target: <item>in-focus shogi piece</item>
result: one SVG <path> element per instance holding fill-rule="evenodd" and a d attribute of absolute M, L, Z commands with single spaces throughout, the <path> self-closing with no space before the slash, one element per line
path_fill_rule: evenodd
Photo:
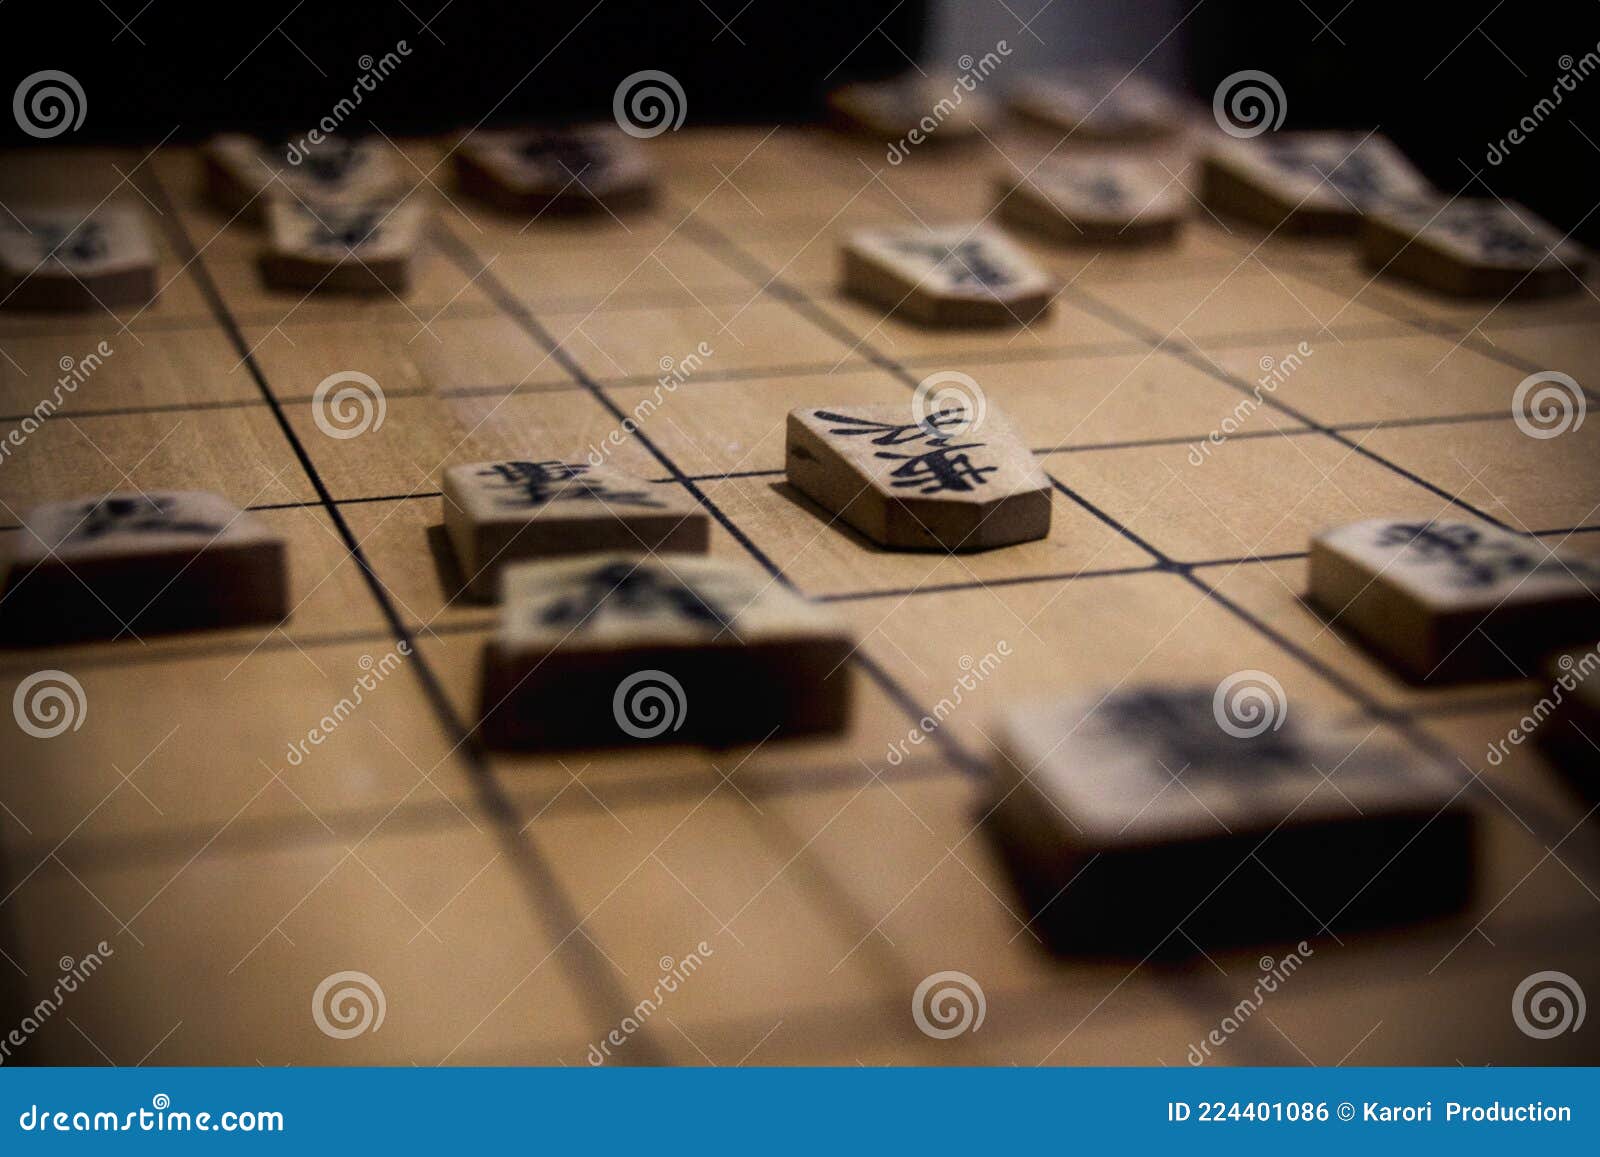
<path fill-rule="evenodd" d="M 1462 296 L 1534 298 L 1579 291 L 1589 264 L 1584 250 L 1524 207 L 1490 199 L 1388 201 L 1365 214 L 1360 231 L 1361 256 L 1369 267 L 1408 279 L 1440 292 Z"/>
<path fill-rule="evenodd" d="M 267 209 L 268 243 L 259 260 L 264 281 L 272 288 L 328 292 L 403 294 L 408 290 L 426 209 L 418 201 L 361 203 L 309 202 L 276 198 Z"/>
<path fill-rule="evenodd" d="M 703 508 L 679 486 L 656 485 L 610 467 L 549 461 L 494 461 L 454 466 L 445 471 L 442 504 L 445 525 L 470 595 L 483 601 L 496 597 L 499 577 L 505 565 L 532 559 L 606 551 L 704 553 L 709 548 L 709 519 Z"/>
<path fill-rule="evenodd" d="M 1362 214 L 1381 202 L 1393 199 L 1414 199 L 1436 195 L 1424 178 L 1385 137 L 1357 132 L 1270 132 L 1249 140 L 1224 139 L 1214 143 L 1203 160 L 1203 201 L 1216 212 L 1229 213 L 1290 233 L 1354 233 Z"/>
<path fill-rule="evenodd" d="M 938 326 L 962 326 L 1027 324 L 1045 313 L 1058 286 L 1001 233 L 980 225 L 957 225 L 928 229 L 914 226 L 864 229 L 851 234 L 843 248 L 843 287 L 846 292 L 911 321 Z"/>
<path fill-rule="evenodd" d="M 506 211 L 529 214 L 603 211 L 620 212 L 648 204 L 655 195 L 655 171 L 637 142 L 613 126 L 590 125 L 571 128 L 472 133 L 454 153 L 458 181 L 465 191 Z"/>
<path fill-rule="evenodd" d="M 1178 101 L 1161 85 L 1140 77 L 1107 70 L 1094 70 L 1071 76 L 1029 76 L 1011 87 L 1007 99 L 1010 110 L 1020 117 L 1068 137 L 1068 142 L 1136 142 L 1168 138 L 1182 129 L 1185 117 Z"/>
<path fill-rule="evenodd" d="M 0 630 L 9 640 L 36 643 L 128 636 L 282 620 L 290 611 L 286 542 L 253 514 L 210 492 L 159 491 L 110 495 L 48 504 L 29 511 L 16 535 L 0 615 Z"/>
<path fill-rule="evenodd" d="M 0 214 L 0 306 L 7 309 L 81 311 L 147 303 L 156 295 L 156 254 L 144 213 L 132 204 L 36 208 L 16 207 L 15 217 Z"/>
<path fill-rule="evenodd" d="M 851 700 L 849 656 L 855 644 L 852 634 L 830 608 L 808 602 L 751 564 L 693 555 L 609 554 L 519 564 L 504 571 L 499 629 L 485 651 L 481 721 L 487 742 L 497 746 L 612 746 L 654 742 L 733 744 L 794 735 L 838 732 L 848 724 Z"/>
<path fill-rule="evenodd" d="M 1600 798 L 1600 721 L 1600 641 L 1590 640 L 1586 645 L 1549 656 L 1540 671 L 1544 681 L 1539 699 L 1517 726 L 1518 742 L 1531 732 L 1546 751 L 1575 774 L 1576 785 L 1591 798 Z M 1500 759 L 1490 756 L 1491 763 L 1503 762 L 1507 741 L 1502 741 Z"/>
<path fill-rule="evenodd" d="M 912 77 L 878 82 L 856 82 L 839 87 L 828 94 L 827 105 L 835 125 L 844 130 L 879 139 L 891 144 L 894 163 L 898 163 L 910 148 L 977 140 L 983 127 L 994 118 L 994 105 L 985 94 L 964 87 L 958 78 L 949 76 Z"/>
<path fill-rule="evenodd" d="M 1012 171 L 997 181 L 1001 217 L 1008 222 L 1066 244 L 1146 244 L 1173 241 L 1188 210 L 1188 196 L 1171 171 L 1158 162 L 1126 157 L 1088 157 L 1050 160 L 1025 176 Z"/>
<path fill-rule="evenodd" d="M 272 146 L 245 134 L 223 134 L 208 141 L 201 149 L 207 198 L 223 213 L 255 224 L 265 220 L 268 203 L 278 199 L 301 200 L 313 203 L 339 202 L 362 203 L 395 199 L 404 192 L 403 175 L 394 148 L 379 138 L 327 137 L 314 146 L 295 142 Z"/>
<path fill-rule="evenodd" d="M 1488 526 L 1465 522 L 1373 518 L 1331 529 L 1311 539 L 1309 567 L 1309 599 L 1337 626 L 1347 630 L 1413 680 L 1428 682 L 1531 674 L 1539 657 L 1560 647 L 1600 637 L 1600 567 L 1585 557 L 1550 551 L 1542 542 Z"/>
<path fill-rule="evenodd" d="M 1473 822 L 1449 771 L 1365 726 L 1343 726 L 1299 703 L 1290 704 L 1271 676 L 1252 671 L 1229 677 L 1215 687 L 1129 687 L 1111 692 L 1012 705 L 995 728 L 993 828 L 1033 909 L 1056 944 L 1078 948 L 1187 953 L 1200 944 L 1282 936 L 1315 940 L 1325 931 L 1456 908 L 1469 896 L 1473 869 Z"/>
<path fill-rule="evenodd" d="M 789 484 L 871 540 L 890 549 L 965 551 L 991 548 L 1042 538 L 1050 533 L 1052 485 L 1014 426 L 993 407 L 972 417 L 977 408 L 971 401 L 920 414 L 909 404 L 796 409 L 787 420 L 786 471 Z"/>

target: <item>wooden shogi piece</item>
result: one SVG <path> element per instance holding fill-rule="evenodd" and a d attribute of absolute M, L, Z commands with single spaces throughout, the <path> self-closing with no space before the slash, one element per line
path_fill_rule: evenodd
<path fill-rule="evenodd" d="M 1384 200 L 1433 196 L 1431 186 L 1392 143 L 1375 133 L 1319 132 L 1272 132 L 1247 140 L 1220 138 L 1207 152 L 1203 161 L 1203 201 L 1216 212 L 1232 214 L 1287 233 L 1354 233 L 1364 212 Z"/>
<path fill-rule="evenodd" d="M 843 130 L 906 146 L 949 144 L 974 140 L 994 116 L 993 102 L 981 92 L 964 90 L 955 77 L 916 77 L 873 82 L 853 82 L 830 91 L 826 103 L 835 125 Z"/>
<path fill-rule="evenodd" d="M 730 744 L 796 735 L 840 732 L 848 723 L 851 701 L 849 657 L 855 645 L 852 633 L 830 608 L 809 602 L 751 564 L 695 555 L 617 553 L 518 564 L 504 570 L 499 628 L 485 651 L 480 720 L 486 740 L 494 746 L 614 746 L 648 742 Z"/>
<path fill-rule="evenodd" d="M 290 612 L 286 541 L 253 515 L 215 493 L 194 490 L 115 494 L 47 504 L 28 511 L 11 557 L 5 596 L 0 608 L 5 638 L 38 644 L 280 621 Z"/>
<path fill-rule="evenodd" d="M 954 225 L 929 229 L 913 226 L 862 229 L 850 235 L 843 248 L 843 290 L 909 321 L 936 326 L 1024 325 L 1046 313 L 1058 286 L 1000 232 L 981 225 Z"/>
<path fill-rule="evenodd" d="M 267 246 L 259 258 L 263 279 L 271 288 L 360 293 L 407 292 L 426 211 L 415 199 L 402 202 L 345 203 L 336 201 L 306 202 L 290 199 L 274 199 L 267 209 Z"/>
<path fill-rule="evenodd" d="M 1308 598 L 1335 624 L 1354 635 L 1412 680 L 1434 682 L 1528 674 L 1540 656 L 1562 646 L 1600 637 L 1600 567 L 1583 557 L 1550 551 L 1538 541 L 1485 525 L 1447 520 L 1369 519 L 1324 531 L 1311 539 Z"/>
<path fill-rule="evenodd" d="M 505 211 L 530 214 L 555 213 L 620 212 L 649 204 L 655 196 L 655 172 L 639 143 L 613 126 L 586 125 L 568 128 L 473 133 L 464 140 L 454 154 L 458 183 L 470 194 Z"/>
<path fill-rule="evenodd" d="M 1187 194 L 1173 174 L 1158 162 L 1134 157 L 1094 157 L 1052 159 L 1026 175 L 1008 173 L 997 181 L 1001 217 L 1009 223 L 1066 244 L 1108 244 L 1135 245 L 1174 241 L 1189 207 Z"/>
<path fill-rule="evenodd" d="M 155 271 L 157 258 L 144 213 L 132 204 L 107 204 L 103 206 L 16 208 L 16 218 L 0 217 L 0 302 L 5 309 L 79 311 L 149 303 L 156 294 Z"/>
<path fill-rule="evenodd" d="M 977 404 L 954 405 L 920 415 L 908 404 L 796 409 L 787 418 L 786 471 L 789 484 L 872 541 L 892 549 L 963 551 L 986 549 L 1042 538 L 1050 532 L 1053 487 L 1013 424 L 992 407 L 972 418 Z"/>
<path fill-rule="evenodd" d="M 1454 909 L 1468 898 L 1473 872 L 1473 822 L 1448 771 L 1366 727 L 1342 726 L 1312 708 L 1287 702 L 1277 684 L 1230 677 L 1213 686 L 1130 686 L 1099 694 L 1016 704 L 1005 709 L 995 726 L 994 795 L 989 823 L 1043 928 L 1058 945 L 1081 949 L 1188 954 L 1193 945 L 1288 936 L 1316 941 L 1325 930 Z"/>
<path fill-rule="evenodd" d="M 1576 785 L 1591 799 L 1600 798 L 1600 721 L 1600 642 L 1590 641 L 1585 645 L 1548 656 L 1540 672 L 1545 682 L 1540 699 L 1519 722 L 1518 733 L 1523 740 L 1531 733 L 1546 752 L 1573 772 Z"/>
<path fill-rule="evenodd" d="M 1176 99 L 1162 86 L 1145 78 L 1106 70 L 1093 70 L 1080 74 L 1061 76 L 1028 76 L 1013 85 L 1006 96 L 1009 110 L 1027 121 L 1084 142 L 1145 142 L 1170 138 L 1184 128 L 1184 112 Z"/>
<path fill-rule="evenodd" d="M 454 466 L 445 471 L 442 502 L 444 521 L 470 595 L 487 601 L 497 596 L 499 576 L 507 565 L 535 559 L 605 551 L 704 553 L 709 549 L 709 516 L 681 486 L 653 484 L 611 467 L 548 460 L 483 462 Z"/>
<path fill-rule="evenodd" d="M 269 202 L 282 198 L 317 203 L 336 201 L 362 203 L 397 199 L 404 190 L 401 172 L 391 145 L 375 137 L 358 138 L 330 137 L 315 146 L 290 143 L 274 146 L 247 135 L 230 133 L 211 138 L 201 149 L 206 195 L 213 205 L 231 219 L 237 217 L 251 224 L 264 222 Z"/>
<path fill-rule="evenodd" d="M 1552 296 L 1579 291 L 1589 264 L 1584 250 L 1524 207 L 1490 199 L 1436 199 L 1387 202 L 1372 209 L 1363 218 L 1359 236 L 1362 258 L 1368 266 L 1451 295 L 1522 299 Z"/>

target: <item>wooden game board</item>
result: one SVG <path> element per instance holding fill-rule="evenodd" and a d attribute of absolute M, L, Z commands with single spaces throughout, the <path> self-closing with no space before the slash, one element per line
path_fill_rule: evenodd
<path fill-rule="evenodd" d="M 74 317 L 0 314 L 0 410 L 8 431 L 102 338 L 115 352 L 0 468 L 0 519 L 14 532 L 24 507 L 65 496 L 133 487 L 218 490 L 289 537 L 295 612 L 283 625 L 0 653 L 5 697 L 41 668 L 68 671 L 85 692 L 81 726 L 45 740 L 8 728 L 0 787 L 0 1033 L 102 940 L 114 951 L 13 1056 L 54 1063 L 582 1063 L 691 952 L 701 966 L 611 1051 L 613 1063 L 1183 1064 L 1292 944 L 1192 945 L 1183 960 L 1053 956 L 978 823 L 989 716 L 1012 698 L 1155 680 L 1211 684 L 1244 667 L 1271 672 L 1289 699 L 1395 732 L 1448 764 L 1480 817 L 1482 854 L 1471 908 L 1458 917 L 1384 931 L 1324 933 L 1328 913 L 1307 913 L 1303 966 L 1213 1052 L 1213 1063 L 1553 1063 L 1600 1059 L 1595 1026 L 1544 1041 L 1524 1036 L 1511 1017 L 1512 990 L 1533 971 L 1560 969 L 1600 996 L 1600 824 L 1583 794 L 1528 744 L 1485 758 L 1541 692 L 1535 680 L 1420 691 L 1399 681 L 1301 604 L 1308 537 L 1322 527 L 1376 515 L 1475 515 L 1553 543 L 1600 546 L 1600 421 L 1540 441 L 1513 423 L 1511 392 L 1532 371 L 1565 370 L 1593 391 L 1600 332 L 1595 289 L 1534 305 L 1450 302 L 1361 271 L 1347 242 L 1281 238 L 1198 212 L 1178 246 L 1119 251 L 1023 244 L 1067 286 L 1031 329 L 929 332 L 838 296 L 837 241 L 854 225 L 971 219 L 989 211 L 1003 153 L 1025 170 L 1054 138 L 1000 137 L 886 166 L 877 147 L 809 129 L 672 132 L 648 144 L 665 180 L 659 205 L 621 220 L 510 219 L 460 197 L 440 142 L 408 143 L 406 169 L 434 216 L 409 297 L 357 300 L 266 292 L 255 264 L 260 235 L 203 207 L 193 152 L 52 152 L 7 159 L 0 196 L 112 197 L 147 208 L 161 245 L 156 305 Z M 478 659 L 494 610 L 460 601 L 437 496 L 445 466 L 527 452 L 584 453 L 655 397 L 610 463 L 690 494 L 714 515 L 712 547 L 834 606 L 859 630 L 856 720 L 843 738 L 720 751 L 491 756 L 473 741 Z M 964 371 L 1027 432 L 1057 490 L 1049 539 L 964 557 L 883 553 L 784 486 L 784 415 L 795 406 L 893 402 L 940 369 Z M 919 1031 L 910 1006 L 920 981 L 946 969 L 969 974 L 986 995 L 982 1027 L 945 1041 Z M 319 983 L 345 970 L 369 974 L 385 994 L 382 1027 L 343 1040 L 320 1031 L 311 1010 Z M 353 439 L 323 434 L 310 401 L 323 378 L 353 369 L 382 384 L 385 421 Z M 1314 352 L 1199 465 L 1189 455 L 1301 341 Z M 908 731 L 1004 642 L 1006 654 L 926 743 L 906 744 Z M 385 673 L 362 705 L 296 763 L 288 752 L 370 670 Z M 712 350 L 674 390 L 657 384 L 704 343 Z M 1197 189 L 1199 169 L 1173 158 L 1174 177 Z"/>

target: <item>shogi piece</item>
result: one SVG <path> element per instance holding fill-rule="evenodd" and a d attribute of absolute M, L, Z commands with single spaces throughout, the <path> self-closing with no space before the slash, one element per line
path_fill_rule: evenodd
<path fill-rule="evenodd" d="M 1170 171 L 1157 162 L 1131 158 L 1091 157 L 1048 162 L 1026 176 L 1008 174 L 998 181 L 1001 217 L 1011 223 L 1065 244 L 1132 245 L 1170 242 L 1175 238 L 1188 209 L 1186 193 Z"/>
<path fill-rule="evenodd" d="M 328 137 L 315 145 L 292 141 L 275 147 L 244 134 L 223 134 L 208 141 L 201 149 L 207 197 L 223 213 L 253 223 L 265 221 L 268 203 L 281 198 L 322 203 L 335 201 L 361 203 L 394 198 L 405 189 L 392 146 L 375 138 Z"/>
<path fill-rule="evenodd" d="M 1600 798 L 1600 728 L 1600 644 L 1591 640 L 1585 646 L 1548 657 L 1541 672 L 1544 682 L 1540 698 L 1517 727 L 1524 738 L 1531 730 L 1539 742 L 1555 759 L 1577 773 L 1577 785 L 1592 798 Z"/>
<path fill-rule="evenodd" d="M 1044 538 L 1050 532 L 1052 485 L 1009 420 L 991 408 L 974 420 L 970 403 L 918 416 L 908 404 L 794 410 L 787 419 L 786 471 L 789 484 L 871 540 L 890 549 L 972 551 Z"/>
<path fill-rule="evenodd" d="M 1164 87 L 1142 78 L 1108 71 L 1092 71 L 1076 76 L 1037 76 L 1022 78 L 1008 93 L 1009 108 L 1019 117 L 1080 142 L 1144 142 L 1172 137 L 1184 126 L 1183 110 Z"/>
<path fill-rule="evenodd" d="M 843 249 L 843 286 L 845 291 L 911 321 L 937 326 L 1025 325 L 1047 312 L 1057 286 L 1001 233 L 978 225 L 959 225 L 932 229 L 897 227 L 860 230 L 850 236 Z"/>
<path fill-rule="evenodd" d="M 470 595 L 481 600 L 494 599 L 500 574 L 507 564 L 533 559 L 606 551 L 705 553 L 709 545 L 709 517 L 681 487 L 656 485 L 609 467 L 549 460 L 483 462 L 452 467 L 445 472 L 442 501 L 444 520 Z"/>
<path fill-rule="evenodd" d="M 829 608 L 810 603 L 752 565 L 693 555 L 603 554 L 519 564 L 504 571 L 500 625 L 485 653 L 481 720 L 486 740 L 494 746 L 614 746 L 653 742 L 732 744 L 793 735 L 838 732 L 848 724 L 851 696 L 847 659 L 855 645 L 851 633 Z"/>
<path fill-rule="evenodd" d="M 1309 598 L 1334 624 L 1349 631 L 1411 679 L 1430 682 L 1527 674 L 1541 655 L 1560 647 L 1600 636 L 1600 567 L 1583 557 L 1551 552 L 1538 541 L 1495 528 L 1466 522 L 1371 519 L 1325 531 L 1312 539 L 1309 564 Z"/>
<path fill-rule="evenodd" d="M 408 289 L 425 211 L 416 201 L 372 203 L 308 202 L 276 198 L 267 208 L 268 244 L 260 259 L 263 280 L 273 288 L 306 291 L 403 294 Z"/>
<path fill-rule="evenodd" d="M 949 144 L 976 139 L 985 124 L 993 119 L 993 103 L 979 91 L 967 91 L 955 77 L 942 76 L 850 83 L 828 93 L 827 104 L 834 123 L 841 129 L 892 143 L 898 152 L 896 163 L 905 156 L 905 150 L 927 144 Z"/>
<path fill-rule="evenodd" d="M 1129 686 L 1109 693 L 1013 705 L 996 721 L 992 828 L 1041 924 L 1057 944 L 1075 948 L 1188 953 L 1193 944 L 1281 937 L 1316 939 L 1324 931 L 1457 908 L 1471 892 L 1473 825 L 1451 773 L 1365 726 L 1345 728 L 1264 684 L 1232 683 L 1234 676 L 1215 687 Z"/>
<path fill-rule="evenodd" d="M 285 540 L 250 512 L 242 511 L 220 495 L 208 492 L 158 491 L 120 494 L 48 504 L 29 511 L 17 536 L 0 617 L 5 637 L 23 642 L 58 642 L 278 621 L 290 613 Z"/>
<path fill-rule="evenodd" d="M 1527 209 L 1495 200 L 1429 200 L 1386 203 L 1365 214 L 1360 231 L 1361 254 L 1368 267 L 1411 280 L 1443 293 L 1461 296 L 1536 298 L 1578 291 L 1589 264 L 1584 251 Z"/>
<path fill-rule="evenodd" d="M 1356 231 L 1362 214 L 1381 201 L 1435 196 L 1425 179 L 1389 141 L 1381 136 L 1350 132 L 1270 132 L 1254 139 L 1218 141 L 1206 155 L 1203 167 L 1203 201 L 1216 212 L 1233 214 L 1288 233 L 1348 233 Z"/>
<path fill-rule="evenodd" d="M 514 213 L 584 213 L 608 210 L 615 213 L 649 204 L 655 193 L 654 170 L 637 142 L 613 127 L 595 125 L 561 129 L 474 133 L 465 139 L 454 154 L 458 180 L 465 191 L 497 207 Z"/>
<path fill-rule="evenodd" d="M 0 216 L 0 296 L 6 309 L 79 311 L 147 303 L 156 295 L 156 255 L 143 212 L 130 205 L 108 204 L 100 207 L 17 209 L 18 219 Z"/>

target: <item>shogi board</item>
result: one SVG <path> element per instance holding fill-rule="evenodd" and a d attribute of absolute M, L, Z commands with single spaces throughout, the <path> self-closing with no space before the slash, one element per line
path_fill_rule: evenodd
<path fill-rule="evenodd" d="M 52 498 L 135 487 L 218 490 L 289 540 L 292 615 L 281 625 L 0 652 L 0 702 L 59 689 L 75 718 L 6 726 L 0 802 L 0 1029 L 8 1030 L 101 941 L 114 953 L 29 1040 L 28 1059 L 91 1064 L 186 1063 L 1181 1064 L 1303 937 L 1311 954 L 1206 1063 L 1575 1063 L 1599 1060 L 1593 1029 L 1536 1040 L 1515 1027 L 1511 995 L 1530 974 L 1556 969 L 1600 995 L 1600 820 L 1534 736 L 1508 743 L 1543 694 L 1539 680 L 1412 688 L 1304 606 L 1307 544 L 1319 528 L 1378 516 L 1482 518 L 1576 550 L 1600 547 L 1600 418 L 1543 439 L 1522 433 L 1511 400 L 1525 376 L 1563 370 L 1596 402 L 1600 307 L 1591 291 L 1531 302 L 1447 301 L 1364 269 L 1351 242 L 1269 235 L 1199 213 L 1171 248 L 1124 250 L 1014 240 L 1067 288 L 1032 327 L 950 332 L 899 324 L 837 291 L 838 240 L 852 228 L 980 217 L 993 209 L 994 149 L 918 150 L 886 167 L 881 141 L 768 127 L 670 132 L 644 144 L 663 179 L 657 205 L 616 219 L 526 221 L 449 193 L 465 217 L 441 202 L 407 299 L 287 301 L 259 285 L 256 234 L 232 229 L 200 200 L 197 157 L 175 146 L 144 152 L 5 158 L 0 201 L 28 190 L 156 203 L 160 298 L 143 312 L 0 316 L 0 523 Z M 1155 681 L 1210 685 L 1246 668 L 1270 673 L 1293 707 L 1311 705 L 1442 759 L 1481 822 L 1479 875 L 1464 913 L 1432 922 L 1326 936 L 1317 910 L 1292 939 L 1228 947 L 1177 929 L 1160 959 L 1051 954 L 981 820 L 992 718 L 1005 702 Z M 686 494 L 713 516 L 710 555 L 741 559 L 840 612 L 858 635 L 852 728 L 830 740 L 641 752 L 485 753 L 469 733 L 494 609 L 459 597 L 439 508 L 444 467 L 560 447 Z M 1026 433 L 1056 491 L 1047 539 L 960 557 L 882 552 L 784 486 L 784 419 L 793 408 L 897 403 L 927 377 L 964 373 Z M 939 1040 L 919 1030 L 911 999 L 925 977 L 964 972 L 985 994 L 982 1029 Z M 313 1014 L 357 973 L 384 994 L 381 1030 L 330 1037 Z M 363 411 L 343 379 L 344 421 L 312 401 L 321 382 L 355 371 L 383 390 Z M 994 141 L 1025 171 L 1055 140 L 999 134 Z M 450 173 L 439 142 L 408 142 L 416 172 Z M 93 367 L 41 422 L 64 360 Z M 660 979 L 688 963 L 694 973 L 633 1023 Z"/>

